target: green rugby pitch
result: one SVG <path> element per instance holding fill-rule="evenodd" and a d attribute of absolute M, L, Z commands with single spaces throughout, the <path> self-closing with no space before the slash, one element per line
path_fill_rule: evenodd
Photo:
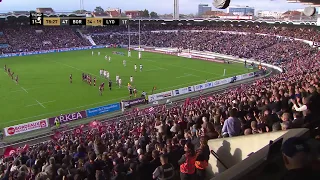
<path fill-rule="evenodd" d="M 18 57 L 4 58 L 0 60 L 0 65 L 2 68 L 6 64 L 15 74 L 19 76 L 19 82 L 18 86 L 3 70 L 0 74 L 0 128 L 2 128 L 31 121 L 55 116 L 113 103 L 129 98 L 126 86 L 131 75 L 134 77 L 134 81 L 133 86 L 137 88 L 139 96 L 143 90 L 150 94 L 153 86 L 157 86 L 156 93 L 205 82 L 205 80 L 211 81 L 249 72 L 242 64 L 224 64 L 185 58 L 162 54 L 142 52 L 142 59 L 138 60 L 138 54 L 136 51 L 132 52 L 132 57 L 127 57 L 127 50 L 118 48 L 114 49 L 106 49 L 95 49 L 92 57 L 91 50 L 77 51 Z M 102 96 L 99 95 L 98 87 L 93 87 L 82 81 L 82 73 L 87 73 L 97 78 L 97 85 L 107 81 L 99 76 L 99 69 L 105 69 L 110 72 L 110 76 L 113 83 L 113 90 L 109 91 L 107 87 Z M 122 78 L 123 84 L 122 88 L 117 87 L 115 83 L 115 77 L 117 73 Z M 134 72 L 134 64 L 143 64 L 143 72 Z M 126 56 L 112 54 L 112 51 L 124 52 Z M 111 55 L 111 63 L 104 59 L 104 55 Z M 69 84 L 69 75 L 73 74 L 73 83 Z M 127 65 L 125 68 L 122 63 L 123 59 L 127 61 Z M 226 76 L 223 78 L 223 72 L 226 68 Z M 98 51 L 102 53 L 99 57 L 97 54 Z"/>

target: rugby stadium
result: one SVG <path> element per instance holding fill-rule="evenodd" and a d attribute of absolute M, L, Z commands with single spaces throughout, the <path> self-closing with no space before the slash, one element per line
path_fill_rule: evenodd
<path fill-rule="evenodd" d="M 37 8 L 31 11 L 15 11 L 0 14 L 0 67 L 4 67 L 0 75 L 0 179 L 43 180 L 96 180 L 150 180 L 154 179 L 183 180 L 214 179 L 218 180 L 249 179 L 319 179 L 320 161 L 320 110 L 320 57 L 319 53 L 320 41 L 319 23 L 320 19 L 317 14 L 317 3 L 312 1 L 300 7 L 306 8 L 301 11 L 288 11 L 276 18 L 262 17 L 262 13 L 241 15 L 234 12 L 252 7 L 229 6 L 230 0 L 211 1 L 215 8 L 228 10 L 206 12 L 196 17 L 183 17 L 179 13 L 179 0 L 174 0 L 174 12 L 170 15 L 158 15 L 154 12 L 142 11 L 122 11 L 118 8 L 105 10 L 99 7 L 92 11 L 57 12 L 52 8 Z M 307 0 L 293 2 L 305 4 Z M 85 3 L 81 0 L 81 9 Z"/>

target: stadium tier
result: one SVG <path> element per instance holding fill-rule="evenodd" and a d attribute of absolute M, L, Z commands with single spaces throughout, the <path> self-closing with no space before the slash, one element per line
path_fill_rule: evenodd
<path fill-rule="evenodd" d="M 214 177 L 205 175 L 217 164 L 208 164 L 211 154 L 210 139 L 227 138 L 283 131 L 302 127 L 310 129 L 312 137 L 319 136 L 318 128 L 320 121 L 320 77 L 320 58 L 317 45 L 320 39 L 318 30 L 311 26 L 307 27 L 245 23 L 232 24 L 231 22 L 193 25 L 163 24 L 152 22 L 141 23 L 141 33 L 139 38 L 137 22 L 129 26 L 106 27 L 36 27 L 6 24 L 0 27 L 0 51 L 2 55 L 14 53 L 85 47 L 109 47 L 96 49 L 20 57 L 7 57 L 0 60 L 0 65 L 6 69 L 1 75 L 0 96 L 3 109 L 19 112 L 23 108 L 27 114 L 27 107 L 38 106 L 30 115 L 38 119 L 46 127 L 51 126 L 54 130 L 36 138 L 26 142 L 20 141 L 7 143 L 3 152 L 1 174 L 3 179 L 89 179 L 122 179 L 149 180 L 165 176 L 169 179 L 208 179 Z M 254 60 L 258 66 L 266 64 L 279 67 L 282 72 L 271 71 L 269 75 L 264 74 L 254 79 L 233 84 L 235 76 L 256 71 L 248 68 L 250 63 L 215 59 L 214 62 L 200 61 L 176 56 L 182 52 L 189 55 L 202 52 L 229 55 L 234 57 Z M 96 109 L 82 110 L 105 104 L 119 102 L 123 94 L 130 94 L 130 100 L 122 101 L 130 104 L 133 94 L 132 89 L 126 87 L 126 83 L 136 83 L 138 88 L 144 88 L 148 95 L 141 96 L 143 102 L 150 101 L 149 105 L 124 109 L 121 115 L 108 118 L 101 116 L 95 121 Z M 211 78 L 212 82 L 226 77 L 230 79 L 223 90 L 203 93 L 201 87 L 198 94 L 192 97 L 186 97 L 176 102 L 170 100 L 163 104 L 147 99 L 153 93 L 171 97 L 174 93 L 170 87 L 182 88 L 186 86 L 194 91 L 191 80 L 202 84 Z M 31 120 L 17 114 L 10 114 L 16 118 L 11 122 L 1 119 L 6 136 L 2 142 L 19 135 L 14 135 L 14 126 L 19 118 L 24 124 Z M 119 76 L 112 87 L 103 75 L 104 69 L 111 73 L 113 81 L 118 73 L 126 78 L 123 88 L 119 84 Z M 48 114 L 52 115 L 52 109 L 67 109 L 80 102 L 86 104 L 77 108 L 80 112 L 71 114 L 72 111 L 54 112 L 57 117 L 46 119 Z M 30 88 L 18 87 L 24 95 L 12 95 L 20 83 Z M 88 124 L 77 120 L 89 116 L 88 112 L 94 114 Z M 142 52 L 142 59 L 138 58 L 138 52 L 133 50 L 138 50 L 152 48 L 152 52 Z M 60 97 L 73 99 L 53 105 Z M 73 120 L 80 123 L 71 129 L 67 124 Z M 160 84 L 170 95 L 160 92 L 156 83 Z M 15 105 L 34 100 L 34 104 L 23 106 Z M 12 70 L 25 75 L 19 76 L 19 84 Z M 127 48 L 130 42 L 132 56 L 128 57 L 129 53 Z M 100 95 L 98 91 L 98 84 L 106 82 L 105 87 L 100 86 Z M 162 54 L 156 54 L 166 48 L 172 49 Z M 4 111 L 2 117 L 10 119 L 10 115 Z M 97 103 L 99 98 L 106 98 L 103 103 Z M 120 103 L 106 107 L 111 109 Z M 289 152 L 284 148 L 283 152 L 286 156 Z M 128 82 L 133 73 L 134 80 Z M 9 90 L 1 85 L 9 85 Z M 43 97 L 41 102 L 35 97 Z M 181 82 L 187 85 L 179 87 Z M 11 98 L 15 104 L 8 102 Z M 201 59 L 199 55 L 193 59 Z M 96 80 L 97 86 L 92 88 Z M 157 168 L 165 163 L 165 167 Z M 55 89 L 47 92 L 50 87 Z M 227 69 L 227 74 L 222 73 Z"/>

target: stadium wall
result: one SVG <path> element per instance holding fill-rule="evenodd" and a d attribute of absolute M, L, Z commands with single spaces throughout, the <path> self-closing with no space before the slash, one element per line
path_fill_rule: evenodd
<path fill-rule="evenodd" d="M 258 134 L 242 136 L 229 138 L 218 139 L 210 140 L 208 143 L 210 149 L 217 153 L 222 163 L 229 168 L 245 159 L 250 155 L 255 152 L 259 150 L 269 143 L 270 139 L 273 141 L 280 137 L 286 133 L 286 131 L 277 131 L 279 132 L 274 132 Z M 225 171 L 226 169 L 217 159 L 212 156 L 209 160 L 209 164 L 211 165 L 212 174 L 210 176 L 216 175 Z M 248 142 L 250 142 L 250 146 L 248 146 Z"/>
<path fill-rule="evenodd" d="M 288 138 L 293 137 L 309 137 L 310 134 L 309 129 L 301 128 L 297 129 L 292 129 L 285 131 L 272 132 L 260 134 L 255 134 L 237 137 L 209 140 L 208 144 L 211 150 L 215 151 L 222 163 L 227 166 L 228 170 L 213 156 L 210 157 L 208 171 L 208 177 L 214 177 L 210 180 L 241 179 L 249 179 L 253 176 L 255 177 L 257 176 L 264 177 L 264 179 L 279 179 L 286 172 L 280 173 L 271 173 L 265 169 L 266 165 L 272 165 L 269 163 L 279 164 L 283 163 L 282 158 L 276 158 L 281 156 L 281 147 L 274 146 L 271 150 L 270 141 L 275 142 L 282 139 L 284 143 Z M 281 171 L 281 168 L 278 169 Z"/>

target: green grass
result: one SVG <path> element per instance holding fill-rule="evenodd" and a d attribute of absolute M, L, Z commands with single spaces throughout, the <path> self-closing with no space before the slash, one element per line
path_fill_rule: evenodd
<path fill-rule="evenodd" d="M 12 81 L 4 71 L 0 73 L 0 128 L 35 120 L 56 116 L 61 114 L 73 112 L 117 102 L 124 99 L 128 99 L 128 92 L 125 86 L 120 89 L 113 83 L 113 91 L 106 90 L 103 94 L 103 96 L 99 96 L 98 87 L 90 86 L 82 81 L 82 73 L 89 73 L 97 77 L 97 84 L 100 84 L 104 79 L 99 77 L 99 70 L 103 68 L 110 72 L 110 76 L 113 82 L 117 73 L 123 80 L 124 85 L 128 84 L 131 74 L 134 78 L 134 85 L 141 94 L 143 90 L 150 93 L 153 86 L 157 87 L 155 93 L 196 84 L 202 83 L 206 80 L 214 80 L 223 78 L 223 70 L 226 69 L 226 77 L 249 72 L 240 64 L 224 64 L 195 60 L 173 56 L 153 53 L 142 52 L 142 59 L 139 61 L 137 52 L 132 52 L 132 58 L 119 55 L 113 55 L 111 51 L 122 51 L 127 54 L 125 49 L 96 49 L 95 52 L 101 51 L 101 55 L 91 55 L 91 50 L 47 54 L 30 56 L 6 58 L 0 59 L 0 66 L 4 67 L 5 64 L 15 72 L 15 75 L 19 75 L 19 85 Z M 143 72 L 135 72 L 133 67 L 135 63 L 138 65 L 143 64 L 144 68 Z M 110 63 L 104 59 L 104 55 L 111 55 L 112 58 Z M 73 73 L 73 83 L 69 84 L 69 75 Z M 122 60 L 127 60 L 127 67 L 123 67 Z M 42 107 L 38 102 L 43 103 Z"/>

